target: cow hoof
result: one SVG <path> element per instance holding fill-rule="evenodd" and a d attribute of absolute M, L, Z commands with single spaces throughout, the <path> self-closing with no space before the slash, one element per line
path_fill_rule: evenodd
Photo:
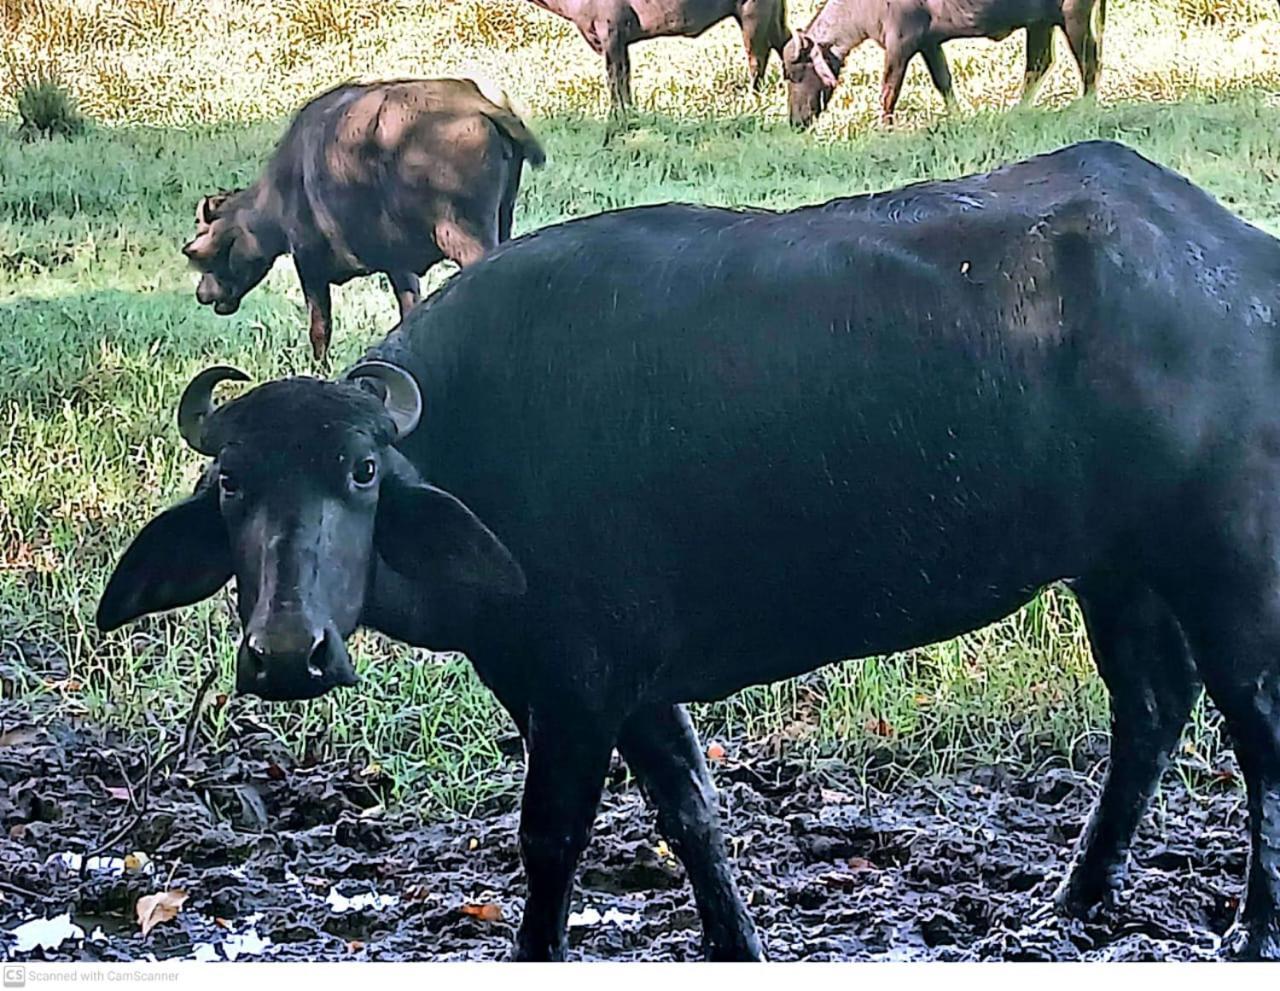
<path fill-rule="evenodd" d="M 1223 937 L 1221 945 L 1221 955 L 1227 959 L 1238 961 L 1280 961 L 1280 932 L 1273 926 L 1260 926 L 1255 928 L 1243 923 L 1236 923 Z"/>

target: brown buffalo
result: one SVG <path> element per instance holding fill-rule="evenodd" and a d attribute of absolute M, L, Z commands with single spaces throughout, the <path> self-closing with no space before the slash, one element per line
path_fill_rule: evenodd
<path fill-rule="evenodd" d="M 1053 28 L 1063 29 L 1080 69 L 1086 96 L 1095 91 L 1101 64 L 1101 42 L 1106 0 L 828 0 L 805 29 L 797 30 L 781 55 L 788 84 L 791 123 L 805 127 L 823 111 L 836 87 L 842 66 L 853 50 L 869 39 L 878 43 L 885 51 L 881 98 L 882 121 L 891 122 L 909 62 L 918 53 L 924 60 L 933 82 L 950 109 L 955 105 L 950 71 L 941 44 L 960 37 L 1001 40 L 1019 28 L 1027 31 L 1026 67 L 1022 103 L 1031 103 L 1053 60 Z"/>
<path fill-rule="evenodd" d="M 533 134 L 508 106 L 491 100 L 470 80 L 437 79 L 342 85 L 317 97 L 299 111 L 258 181 L 243 190 L 203 197 L 197 206 L 197 234 L 182 250 L 202 275 L 195 295 L 222 316 L 236 312 L 244 295 L 261 281 L 281 254 L 292 254 L 310 312 L 310 339 L 317 360 L 326 356 L 331 333 L 331 286 L 378 271 L 388 275 L 403 316 L 419 301 L 419 276 L 445 257 L 465 267 L 511 235 L 512 217 L 524 160 L 539 166 L 545 155 Z"/>
<path fill-rule="evenodd" d="M 785 0 L 530 0 L 539 6 L 572 21 L 595 52 L 606 59 L 614 111 L 625 111 L 631 104 L 629 45 L 638 41 L 671 36 L 697 37 L 722 20 L 733 17 L 741 27 L 754 87 L 758 90 L 762 85 L 771 51 L 777 51 L 780 57 L 790 34 L 786 26 Z"/>

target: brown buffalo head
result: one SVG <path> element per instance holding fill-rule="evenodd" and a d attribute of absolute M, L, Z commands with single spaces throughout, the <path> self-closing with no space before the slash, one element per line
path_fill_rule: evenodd
<path fill-rule="evenodd" d="M 789 110 L 792 126 L 806 127 L 821 113 L 828 103 L 837 83 L 840 61 L 830 47 L 814 40 L 798 29 L 783 50 L 783 70 L 788 86 Z"/>
<path fill-rule="evenodd" d="M 220 316 L 236 313 L 242 298 L 264 278 L 283 249 L 277 237 L 268 235 L 264 221 L 241 190 L 202 197 L 196 208 L 196 235 L 181 250 L 201 276 L 195 294 L 201 305 L 211 305 Z"/>

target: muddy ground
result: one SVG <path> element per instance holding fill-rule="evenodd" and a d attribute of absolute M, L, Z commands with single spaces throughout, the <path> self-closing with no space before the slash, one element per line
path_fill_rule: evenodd
<path fill-rule="evenodd" d="M 0 940 L 10 958 L 62 960 L 211 959 L 501 959 L 508 950 L 523 893 L 513 801 L 482 816 L 426 826 L 410 815 L 384 813 L 379 785 L 354 766 L 295 766 L 263 736 L 248 736 L 229 753 L 152 753 L 151 787 L 143 789 L 148 759 L 142 751 L 72 718 L 3 701 L 0 710 Z M 1246 850 L 1242 797 L 1230 787 L 1194 799 L 1170 775 L 1137 843 L 1135 868 L 1119 905 L 1087 923 L 1063 922 L 1045 911 L 1096 789 L 1099 774 L 1053 770 L 1025 778 L 986 768 L 955 779 L 864 790 L 838 763 L 813 768 L 731 744 L 715 771 L 739 877 L 771 958 L 779 960 L 1203 959 L 1212 957 L 1242 887 Z M 661 842 L 642 797 L 616 765 L 576 889 L 570 941 L 575 958 L 685 960 L 699 957 L 698 921 L 682 871 Z M 177 917 L 140 936 L 135 904 L 140 896 L 169 889 L 189 894 Z"/>

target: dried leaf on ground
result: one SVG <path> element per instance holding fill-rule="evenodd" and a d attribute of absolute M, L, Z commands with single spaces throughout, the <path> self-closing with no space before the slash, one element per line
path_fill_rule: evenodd
<path fill-rule="evenodd" d="M 175 889 L 144 896 L 138 900 L 136 908 L 137 919 L 141 928 L 141 936 L 147 936 L 156 925 L 174 919 L 179 913 L 189 897 L 187 891 L 180 889 Z"/>
<path fill-rule="evenodd" d="M 502 920 L 503 914 L 501 907 L 493 903 L 480 903 L 476 904 L 464 904 L 459 911 L 463 914 L 487 922 L 497 922 Z"/>

